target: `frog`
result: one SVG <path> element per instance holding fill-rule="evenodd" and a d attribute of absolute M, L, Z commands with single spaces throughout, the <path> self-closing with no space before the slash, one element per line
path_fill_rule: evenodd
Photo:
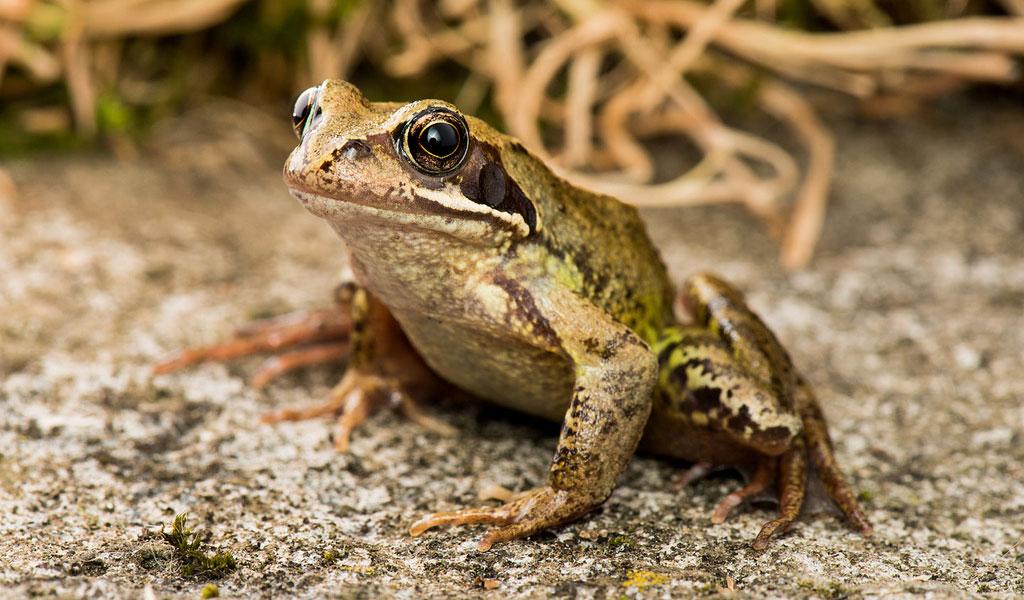
<path fill-rule="evenodd" d="M 293 369 L 323 362 L 346 361 L 346 372 L 322 405 L 271 412 L 263 421 L 276 422 L 337 415 L 336 449 L 348 452 L 351 434 L 378 410 L 390 406 L 434 433 L 451 436 L 454 430 L 424 407 L 426 400 L 448 389 L 562 425 L 546 480 L 532 489 L 503 495 L 499 503 L 432 513 L 411 524 L 409 534 L 417 537 L 438 526 L 488 525 L 478 550 L 562 526 L 604 504 L 635 452 L 642 452 L 692 464 L 682 477 L 686 483 L 718 467 L 735 467 L 751 474 L 743 485 L 723 498 L 710 514 L 712 523 L 722 523 L 739 506 L 774 489 L 779 513 L 760 528 L 751 545 L 761 551 L 777 533 L 787 531 L 801 514 L 811 478 L 818 478 L 828 497 L 854 528 L 867 535 L 873 530 L 836 459 L 823 411 L 812 389 L 774 333 L 750 307 L 739 290 L 714 273 L 690 275 L 677 292 L 636 208 L 615 198 L 572 185 L 516 139 L 444 101 L 370 102 L 354 84 L 328 79 L 298 95 L 292 117 L 298 143 L 282 170 L 289 192 L 307 211 L 326 221 L 343 241 L 352 277 L 337 289 L 334 307 L 262 323 L 221 344 L 184 351 L 154 368 L 160 374 L 208 360 L 227 360 L 262 352 L 276 353 L 254 378 L 259 385 Z"/>

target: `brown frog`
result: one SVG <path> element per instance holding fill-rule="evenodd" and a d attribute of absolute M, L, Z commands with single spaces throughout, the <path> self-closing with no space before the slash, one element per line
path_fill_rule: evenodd
<path fill-rule="evenodd" d="M 872 530 L 837 465 L 819 403 L 774 335 L 729 284 L 711 274 L 696 274 L 683 285 L 681 298 L 690 319 L 684 324 L 674 317 L 672 285 L 635 209 L 615 199 L 576 188 L 560 178 L 512 138 L 444 102 L 371 103 L 350 83 L 330 80 L 301 94 L 295 106 L 294 123 L 300 142 L 285 164 L 284 178 L 293 196 L 309 211 L 328 222 L 346 243 L 356 283 L 339 288 L 340 309 L 320 311 L 289 321 L 260 325 L 225 345 L 189 351 L 157 367 L 159 373 L 204 360 L 230 358 L 260 351 L 289 349 L 256 376 L 259 383 L 300 365 L 347 358 L 349 368 L 325 405 L 303 410 L 285 410 L 267 417 L 268 422 L 340 414 L 336 447 L 346 450 L 351 432 L 381 405 L 395 406 L 430 429 L 450 433 L 452 428 L 423 413 L 418 401 L 446 382 L 483 399 L 563 424 L 547 481 L 498 505 L 432 514 L 411 526 L 414 537 L 435 526 L 481 523 L 493 526 L 477 546 L 482 549 L 571 521 L 605 502 L 636 449 L 694 462 L 690 477 L 713 465 L 739 466 L 754 473 L 748 483 L 722 500 L 711 516 L 719 524 L 737 505 L 776 484 L 780 506 L 778 517 L 764 525 L 752 544 L 763 549 L 774 532 L 788 527 L 800 513 L 809 476 L 819 477 L 832 500 L 863 534 Z"/>

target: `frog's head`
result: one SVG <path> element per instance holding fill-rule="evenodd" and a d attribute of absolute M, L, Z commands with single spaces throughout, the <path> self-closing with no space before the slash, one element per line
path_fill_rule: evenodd
<path fill-rule="evenodd" d="M 296 101 L 292 122 L 300 142 L 285 164 L 284 178 L 292 194 L 310 211 L 339 227 L 351 222 L 418 227 L 441 231 L 471 242 L 492 243 L 496 240 L 525 238 L 537 229 L 537 209 L 508 174 L 502 159 L 502 149 L 516 143 L 478 119 L 463 116 L 453 105 L 437 100 L 423 100 L 405 104 L 368 102 L 356 87 L 344 81 L 329 80 L 302 93 Z"/>

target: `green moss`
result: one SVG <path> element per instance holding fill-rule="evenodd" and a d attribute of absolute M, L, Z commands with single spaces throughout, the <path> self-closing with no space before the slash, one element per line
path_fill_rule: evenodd
<path fill-rule="evenodd" d="M 662 574 L 646 570 L 629 570 L 625 580 L 622 584 L 623 587 L 632 588 L 639 590 L 643 590 L 649 587 L 662 585 L 668 582 L 668 577 Z"/>
<path fill-rule="evenodd" d="M 607 543 L 609 547 L 616 548 L 628 548 L 633 546 L 634 542 L 627 537 L 619 535 L 609 539 Z"/>
<path fill-rule="evenodd" d="M 323 550 L 322 556 L 324 563 L 332 563 L 347 556 L 348 552 L 345 548 L 337 549 L 331 549 Z"/>
<path fill-rule="evenodd" d="M 211 583 L 209 583 L 203 587 L 200 593 L 200 597 L 205 600 L 205 599 L 216 598 L 220 595 L 218 585 Z"/>
<path fill-rule="evenodd" d="M 218 552 L 211 555 L 203 551 L 204 542 L 200 534 L 187 527 L 187 514 L 183 513 L 176 516 L 170 532 L 161 530 L 161 534 L 164 540 L 174 548 L 175 558 L 180 562 L 180 572 L 182 576 L 187 577 L 219 578 L 236 569 L 236 560 L 231 554 Z"/>
<path fill-rule="evenodd" d="M 859 501 L 864 503 L 868 503 L 872 501 L 874 497 L 874 495 L 871 491 L 867 490 L 860 490 L 857 497 Z"/>
<path fill-rule="evenodd" d="M 96 112 L 98 128 L 105 133 L 125 133 L 134 129 L 136 118 L 133 114 L 131 107 L 114 93 L 109 91 L 102 94 L 97 98 Z"/>

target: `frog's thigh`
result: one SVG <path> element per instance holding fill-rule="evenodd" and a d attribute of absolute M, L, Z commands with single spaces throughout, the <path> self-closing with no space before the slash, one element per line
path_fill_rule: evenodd
<path fill-rule="evenodd" d="M 661 361 L 659 384 L 663 411 L 693 425 L 724 433 L 735 443 L 774 457 L 787 450 L 801 430 L 801 420 L 798 414 L 766 384 L 746 371 L 735 359 L 726 343 L 709 329 L 695 326 L 672 329 L 665 334 L 657 347 Z"/>
<path fill-rule="evenodd" d="M 797 375 L 788 354 L 768 327 L 747 305 L 741 292 L 724 280 L 710 273 L 699 273 L 686 280 L 681 295 L 682 302 L 694 317 L 698 326 L 705 327 L 719 337 L 729 350 L 734 362 L 748 375 L 773 389 L 777 398 L 790 410 L 795 410 L 792 395 L 797 383 Z"/>

